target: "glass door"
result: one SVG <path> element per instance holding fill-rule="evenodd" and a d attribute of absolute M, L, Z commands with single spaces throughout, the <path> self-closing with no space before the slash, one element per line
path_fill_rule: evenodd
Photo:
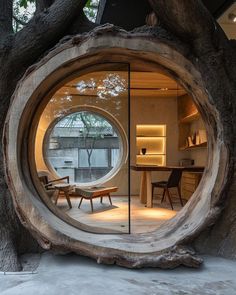
<path fill-rule="evenodd" d="M 129 64 L 121 63 L 105 63 L 94 65 L 73 75 L 52 97 L 45 108 L 41 116 L 36 137 L 35 151 L 37 171 L 46 171 L 55 179 L 68 177 L 70 186 L 69 203 L 62 185 L 55 184 L 56 196 L 57 200 L 53 201 L 58 210 L 62 210 L 69 218 L 87 226 L 87 230 L 99 233 L 130 233 L 130 173 L 129 169 L 130 163 L 129 157 L 130 95 L 130 69 Z M 42 151 L 40 156 L 40 146 Z"/>

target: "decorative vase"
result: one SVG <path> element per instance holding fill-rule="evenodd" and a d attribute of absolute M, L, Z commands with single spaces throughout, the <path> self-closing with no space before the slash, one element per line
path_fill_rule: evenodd
<path fill-rule="evenodd" d="M 146 153 L 146 148 L 142 148 L 141 151 L 144 156 Z"/>

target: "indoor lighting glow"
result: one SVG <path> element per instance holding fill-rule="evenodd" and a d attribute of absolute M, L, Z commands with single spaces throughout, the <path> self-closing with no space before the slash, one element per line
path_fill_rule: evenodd
<path fill-rule="evenodd" d="M 146 125 L 137 125 L 136 128 L 136 135 L 139 136 L 146 136 L 144 137 L 151 136 L 166 136 L 166 125 L 160 125 L 148 124 Z"/>
<path fill-rule="evenodd" d="M 235 23 L 236 23 L 236 14 L 234 13 L 230 13 L 228 16 L 229 20 Z"/>
<path fill-rule="evenodd" d="M 145 125 L 136 125 L 136 150 L 137 148 L 136 163 L 137 165 L 160 166 L 166 166 L 166 125 L 161 125 L 147 124 Z M 142 155 L 142 149 L 145 149 L 145 153 Z"/>
<path fill-rule="evenodd" d="M 156 166 L 165 166 L 165 155 L 136 155 L 136 164 L 139 165 Z"/>
<path fill-rule="evenodd" d="M 159 154 L 164 154 L 166 153 L 165 142 L 165 138 L 163 137 L 137 137 L 137 142 L 136 140 L 138 150 L 141 150 L 144 146 L 147 150 L 145 155 L 149 155 L 154 154 L 154 155 Z"/>

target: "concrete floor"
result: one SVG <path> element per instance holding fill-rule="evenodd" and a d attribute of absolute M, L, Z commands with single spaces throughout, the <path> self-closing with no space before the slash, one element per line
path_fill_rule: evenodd
<path fill-rule="evenodd" d="M 0 274 L 0 294 L 3 295 L 47 295 L 94 295 L 114 295 L 118 294 L 127 295 L 141 295 L 145 294 L 152 295 L 156 294 L 160 295 L 165 294 L 185 295 L 189 294 L 193 295 L 198 294 L 202 295 L 206 294 L 211 295 L 232 295 L 236 294 L 236 261 L 232 261 L 220 258 L 210 257 L 204 257 L 205 264 L 199 269 L 192 269 L 181 267 L 174 270 L 147 269 L 135 270 L 131 270 L 115 266 L 98 265 L 91 259 L 74 255 L 56 256 L 49 253 L 42 254 L 39 266 L 34 274 L 20 274 L 15 275 L 9 274 Z"/>

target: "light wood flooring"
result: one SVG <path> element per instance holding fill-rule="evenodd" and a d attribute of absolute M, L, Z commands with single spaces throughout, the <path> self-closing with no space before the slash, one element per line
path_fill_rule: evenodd
<path fill-rule="evenodd" d="M 102 228 L 111 229 L 120 232 L 128 233 L 128 197 L 122 197 L 112 196 L 112 207 L 109 203 L 108 198 L 104 197 L 102 205 L 99 198 L 93 200 L 94 207 L 94 211 L 92 214 L 89 200 L 83 200 L 80 210 L 78 208 L 80 198 L 71 198 L 72 205 L 72 209 L 69 208 L 65 199 L 59 199 L 57 206 L 71 217 L 85 224 Z M 131 233 L 136 233 L 149 232 L 154 230 L 161 226 L 165 221 L 170 219 L 175 216 L 178 211 L 182 208 L 177 199 L 173 198 L 173 202 L 175 210 L 170 210 L 170 205 L 166 202 L 160 203 L 160 197 L 155 195 L 153 208 L 146 208 L 145 205 L 140 203 L 138 196 L 131 196 Z"/>

